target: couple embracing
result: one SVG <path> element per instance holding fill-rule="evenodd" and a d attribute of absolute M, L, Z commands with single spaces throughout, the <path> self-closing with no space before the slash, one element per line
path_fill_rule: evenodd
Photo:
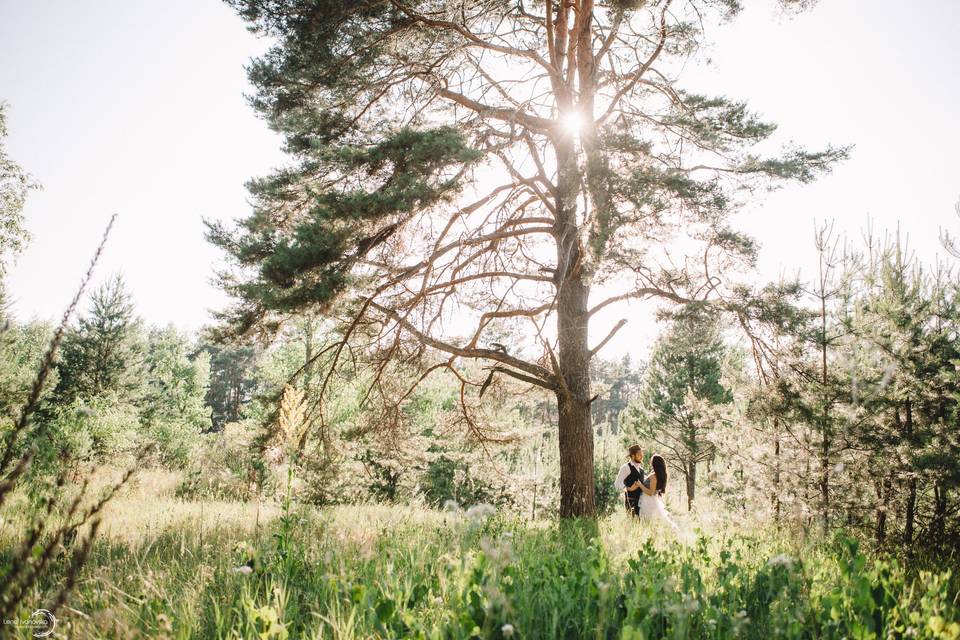
<path fill-rule="evenodd" d="M 665 522 L 676 531 L 677 527 L 670 517 L 661 498 L 667 486 L 667 472 L 664 459 L 657 454 L 651 457 L 652 474 L 646 474 L 642 466 L 643 460 L 643 450 L 636 443 L 628 448 L 628 460 L 621 468 L 615 481 L 615 487 L 624 493 L 625 506 L 628 512 L 637 517 L 650 520 L 659 520 Z"/>

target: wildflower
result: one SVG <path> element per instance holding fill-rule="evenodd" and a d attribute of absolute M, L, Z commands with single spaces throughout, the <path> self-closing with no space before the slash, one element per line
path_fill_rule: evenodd
<path fill-rule="evenodd" d="M 935 634 L 939 634 L 943 629 L 945 625 L 944 619 L 939 616 L 932 616 L 928 621 L 928 626 L 931 631 Z"/>
<path fill-rule="evenodd" d="M 443 598 L 439 596 L 435 596 L 433 599 L 433 604 L 437 606 L 442 606 L 443 604 Z"/>
<path fill-rule="evenodd" d="M 159 613 L 156 618 L 157 623 L 160 630 L 170 633 L 173 631 L 172 624 L 168 616 L 162 613 Z"/>
<path fill-rule="evenodd" d="M 793 559 L 788 556 L 784 554 L 780 554 L 770 558 L 767 563 L 767 566 L 773 567 L 776 566 L 782 566 L 787 568 L 791 568 L 793 564 Z"/>
<path fill-rule="evenodd" d="M 244 565 L 232 568 L 231 571 L 237 573 L 245 575 L 252 573 L 253 569 L 248 565 Z"/>
<path fill-rule="evenodd" d="M 489 504 L 481 503 L 470 507 L 466 512 L 466 517 L 472 521 L 479 522 L 494 514 L 496 511 L 495 507 Z"/>
<path fill-rule="evenodd" d="M 512 637 L 515 631 L 513 624 L 506 623 L 501 628 L 501 633 L 506 637 Z"/>
<path fill-rule="evenodd" d="M 485 537 L 480 540 L 481 549 L 484 554 L 493 564 L 497 565 L 509 563 L 513 559 L 512 550 L 512 546 L 509 540 L 499 541 L 492 541 Z"/>

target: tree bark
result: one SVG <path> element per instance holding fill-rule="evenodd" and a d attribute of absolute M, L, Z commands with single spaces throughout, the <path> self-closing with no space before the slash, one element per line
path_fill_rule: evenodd
<path fill-rule="evenodd" d="M 940 546 L 944 541 L 945 529 L 948 500 L 948 491 L 946 485 L 938 481 L 934 486 L 934 499 L 935 507 L 933 519 L 931 525 L 931 532 L 934 544 Z"/>
<path fill-rule="evenodd" d="M 821 518 L 821 532 L 825 537 L 829 528 L 829 518 L 830 498 L 829 494 L 830 464 L 829 458 L 831 443 L 831 419 L 829 406 L 828 391 L 827 333 L 826 318 L 826 303 L 825 284 L 821 290 L 822 351 L 821 358 L 823 391 L 824 395 L 823 420 L 821 437 L 820 486 Z"/>
<path fill-rule="evenodd" d="M 556 200 L 556 223 L 557 269 L 556 274 L 558 339 L 559 345 L 558 364 L 561 383 L 557 393 L 559 420 L 560 486 L 561 497 L 560 514 L 563 518 L 595 515 L 594 478 L 594 445 L 590 407 L 590 351 L 588 343 L 588 309 L 589 287 L 585 280 L 582 265 L 582 250 L 577 222 L 577 197 L 581 185 L 572 135 L 564 134 L 555 144 L 558 166 L 558 190 Z"/>
<path fill-rule="evenodd" d="M 774 416 L 774 431 L 775 435 L 774 450 L 775 457 L 773 482 L 774 488 L 773 498 L 775 515 L 775 526 L 779 532 L 781 525 L 781 448 L 779 418 Z"/>
<path fill-rule="evenodd" d="M 913 543 L 916 501 L 917 495 L 917 484 L 916 479 L 911 473 L 911 477 L 908 483 L 908 495 L 905 513 L 904 542 L 909 553 L 911 552 Z M 905 404 L 906 413 L 905 428 L 908 443 L 912 444 L 913 426 L 912 404 L 908 398 Z"/>
<path fill-rule="evenodd" d="M 880 503 L 877 512 L 876 539 L 878 546 L 882 546 L 885 541 L 887 517 L 890 499 L 892 492 L 892 481 L 889 476 L 877 485 L 877 496 Z"/>
<path fill-rule="evenodd" d="M 695 490 L 697 467 L 695 461 L 690 461 L 688 465 L 688 471 L 686 475 L 686 491 L 688 507 L 688 512 L 692 510 L 692 504 L 695 498 Z"/>

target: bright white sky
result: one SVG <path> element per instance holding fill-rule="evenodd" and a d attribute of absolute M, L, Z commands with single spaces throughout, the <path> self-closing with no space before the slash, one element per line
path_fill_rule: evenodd
<path fill-rule="evenodd" d="M 202 218 L 238 218 L 248 213 L 244 181 L 283 163 L 279 140 L 248 107 L 241 94 L 250 91 L 242 65 L 265 49 L 228 7 L 214 0 L 169 0 L 163 3 L 125 0 L 0 0 L 0 99 L 10 102 L 8 150 L 45 188 L 30 196 L 25 213 L 33 239 L 8 280 L 16 314 L 23 318 L 57 318 L 69 300 L 112 212 L 121 214 L 98 271 L 100 280 L 116 270 L 125 275 L 139 310 L 149 322 L 194 329 L 208 321 L 208 309 L 222 307 L 227 299 L 211 283 L 212 269 L 221 257 L 203 238 Z M 761 275 L 768 279 L 813 267 L 813 219 L 836 218 L 838 229 L 856 237 L 870 215 L 879 229 L 901 227 L 918 253 L 929 260 L 939 251 L 938 228 L 960 229 L 952 207 L 960 197 L 960 123 L 960 46 L 956 45 L 960 8 L 956 0 L 878 1 L 825 0 L 814 10 L 789 20 L 778 18 L 771 2 L 756 2 L 733 24 L 713 29 L 712 68 L 691 70 L 692 88 L 747 100 L 755 111 L 780 124 L 780 133 L 813 149 L 829 143 L 856 145 L 852 159 L 815 184 L 778 190 L 738 216 L 738 224 L 761 242 Z M 628 351 L 641 355 L 657 329 L 640 306 L 620 311 L 633 321 L 605 350 L 607 357 Z M 597 326 L 595 342 L 608 328 Z"/>

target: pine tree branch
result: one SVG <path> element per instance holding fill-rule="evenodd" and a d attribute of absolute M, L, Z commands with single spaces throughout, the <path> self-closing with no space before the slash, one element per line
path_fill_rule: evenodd
<path fill-rule="evenodd" d="M 536 377 L 547 384 L 555 384 L 554 375 L 546 369 L 537 365 L 499 351 L 491 349 L 461 347 L 438 339 L 422 332 L 395 310 L 384 306 L 374 301 L 370 301 L 370 306 L 392 319 L 421 343 L 443 352 L 461 357 L 494 360 L 515 368 Z"/>

